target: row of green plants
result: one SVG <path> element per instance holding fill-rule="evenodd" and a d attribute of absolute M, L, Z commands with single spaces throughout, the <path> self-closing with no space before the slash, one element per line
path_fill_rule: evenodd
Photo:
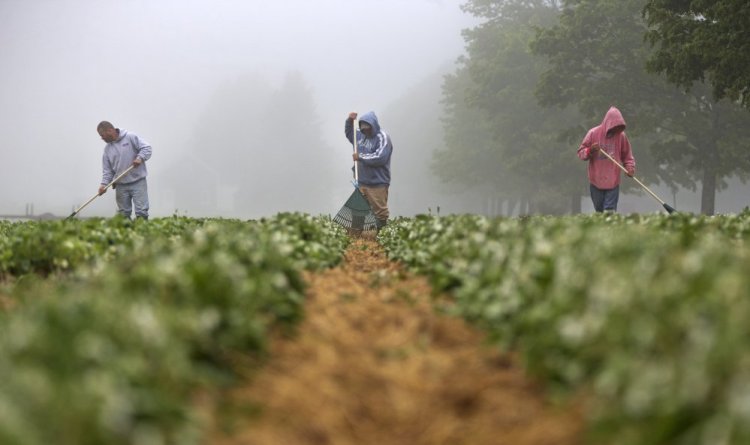
<path fill-rule="evenodd" d="M 132 221 L 124 218 L 75 220 L 33 221 L 22 223 L 0 221 L 0 279 L 28 274 L 48 275 L 73 270 L 79 266 L 113 258 L 120 252 L 131 249 L 136 242 L 160 238 L 179 239 L 181 235 L 192 232 L 207 223 L 221 221 L 226 224 L 236 223 L 238 220 L 200 219 L 174 216 L 146 221 L 138 220 Z M 330 253 L 325 245 L 318 240 L 320 219 L 298 213 L 281 213 L 273 217 L 241 222 L 241 225 L 258 225 L 292 245 L 302 253 L 297 259 L 313 267 L 326 267 L 330 265 Z M 285 230 L 290 224 L 295 230 Z"/>
<path fill-rule="evenodd" d="M 328 267 L 340 261 L 348 240 L 345 232 L 328 218 L 289 213 L 258 221 L 169 219 L 131 222 L 117 219 L 24 224 L 17 227 L 3 227 L 2 243 L 27 246 L 30 259 L 35 245 L 56 251 L 40 269 L 12 269 L 26 273 L 6 284 L 12 305 L 0 314 L 0 439 L 0 443 L 10 445 L 92 445 L 96 444 L 185 445 L 202 443 L 203 426 L 196 397 L 233 382 L 237 363 L 261 364 L 270 330 L 291 330 L 301 317 L 304 291 L 301 270 Z M 71 271 L 44 278 L 27 270 L 45 273 L 61 268 L 63 258 Z M 21 234 L 25 240 L 8 239 Z"/>
<path fill-rule="evenodd" d="M 46 275 L 69 271 L 94 261 L 111 259 L 120 251 L 131 249 L 137 239 L 174 238 L 201 227 L 206 220 L 182 217 L 160 218 L 148 222 L 139 220 L 133 221 L 120 217 L 111 219 L 97 218 L 78 220 L 29 221 L 22 223 L 6 221 L 0 221 L 0 278 L 16 277 L 28 274 Z"/>
<path fill-rule="evenodd" d="M 736 445 L 750 443 L 750 259 L 748 251 L 750 212 L 713 217 L 688 215 L 592 215 L 491 219 L 476 216 L 422 217 L 396 220 L 378 235 L 390 257 L 402 261 L 430 277 L 437 290 L 452 293 L 451 310 L 486 330 L 492 340 L 504 348 L 518 351 L 529 371 L 556 393 L 587 399 L 591 443 L 623 444 Z"/>

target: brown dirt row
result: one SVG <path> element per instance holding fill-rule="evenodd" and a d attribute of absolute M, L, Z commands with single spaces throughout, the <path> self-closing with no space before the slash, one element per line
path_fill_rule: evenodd
<path fill-rule="evenodd" d="M 579 410 L 549 405 L 540 389 L 526 377 L 513 357 L 485 345 L 482 334 L 455 318 L 439 314 L 434 309 L 431 288 L 424 278 L 413 276 L 396 263 L 389 262 L 378 245 L 372 240 L 355 239 L 347 252 L 345 260 L 338 268 L 307 275 L 309 286 L 305 311 L 306 317 L 293 338 L 279 336 L 272 342 L 269 361 L 260 371 L 228 396 L 231 406 L 259 407 L 257 411 L 236 418 L 234 423 L 217 426 L 208 443 L 215 445 L 385 445 L 456 444 L 563 445 L 580 443 L 582 420 Z"/>

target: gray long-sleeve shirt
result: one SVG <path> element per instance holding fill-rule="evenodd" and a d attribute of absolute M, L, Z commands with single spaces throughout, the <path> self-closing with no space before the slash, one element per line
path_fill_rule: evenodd
<path fill-rule="evenodd" d="M 136 157 L 141 158 L 144 162 L 132 170 L 126 175 L 117 182 L 125 185 L 147 177 L 146 161 L 151 158 L 152 150 L 151 145 L 136 135 L 125 130 L 119 129 L 119 138 L 105 146 L 102 161 L 103 172 L 101 185 L 108 185 L 115 177 L 124 171 L 132 164 Z"/>

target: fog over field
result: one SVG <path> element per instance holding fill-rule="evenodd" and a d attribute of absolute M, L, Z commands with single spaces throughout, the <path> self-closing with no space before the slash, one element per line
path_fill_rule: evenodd
<path fill-rule="evenodd" d="M 348 112 L 375 111 L 394 145 L 389 206 L 394 217 L 428 212 L 502 214 L 592 212 L 585 166 L 575 156 L 586 129 L 598 124 L 607 107 L 656 84 L 655 76 L 647 78 L 584 119 L 568 106 L 569 122 L 553 123 L 559 112 L 535 107 L 534 78 L 517 59 L 503 59 L 505 53 L 529 58 L 529 44 L 522 41 L 535 33 L 534 22 L 488 20 L 464 12 L 460 6 L 483 3 L 457 0 L 0 0 L 0 216 L 48 213 L 64 217 L 95 194 L 101 180 L 103 142 L 96 133 L 96 125 L 104 119 L 147 140 L 153 148 L 148 181 L 152 217 L 173 215 L 257 218 L 285 211 L 335 215 L 352 192 L 351 148 L 342 131 Z M 654 161 L 658 133 L 632 133 L 639 174 L 663 199 L 683 211 L 701 212 L 701 171 L 680 175 L 686 158 Z M 738 212 L 748 205 L 745 170 L 726 168 L 716 191 L 716 213 Z M 661 211 L 660 205 L 626 177 L 618 210 L 623 213 Z M 109 192 L 88 206 L 80 216 L 114 216 L 114 193 Z M 488 80 L 476 98 L 462 98 L 469 77 Z M 695 135 L 678 137 L 679 144 L 708 150 Z M 660 105 L 678 90 L 672 87 L 645 101 Z M 729 128 L 745 129 L 749 114 L 735 113 Z M 574 103 L 589 100 L 580 84 L 569 99 Z M 626 109 L 629 133 L 643 117 Z M 670 185 L 656 177 L 657 169 L 682 180 Z M 709 135 L 702 121 L 677 118 Z M 523 153 L 536 153 L 537 158 L 524 165 Z M 507 117 L 516 117 L 516 124 L 498 127 Z M 644 42 L 638 35 L 631 40 L 638 46 Z M 543 9 L 543 2 L 524 5 Z M 562 81 L 581 75 L 567 73 Z M 558 147 L 561 135 L 568 140 Z"/>
<path fill-rule="evenodd" d="M 101 156 L 104 145 L 95 131 L 98 121 L 107 120 L 146 139 L 153 147 L 153 158 L 148 162 L 151 215 L 167 215 L 260 217 L 281 210 L 299 210 L 314 213 L 335 213 L 351 192 L 350 148 L 342 133 L 347 112 L 375 110 L 387 132 L 390 118 L 383 113 L 393 102 L 428 77 L 447 70 L 464 49 L 460 31 L 474 22 L 460 10 L 458 0 L 387 0 L 375 2 L 359 0 L 156 0 L 33 0 L 0 0 L 0 149 L 2 153 L 0 214 L 19 214 L 32 204 L 35 212 L 65 215 L 95 194 L 101 178 Z M 115 212 L 114 192 L 96 199 L 84 212 L 86 216 L 109 216 Z M 407 167 L 398 165 L 394 154 L 394 169 L 405 175 Z"/>

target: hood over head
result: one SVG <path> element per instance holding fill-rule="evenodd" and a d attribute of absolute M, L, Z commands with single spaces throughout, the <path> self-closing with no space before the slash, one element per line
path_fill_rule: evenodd
<path fill-rule="evenodd" d="M 609 132 L 613 127 L 621 126 L 626 127 L 626 123 L 619 109 L 613 106 L 612 105 L 607 112 L 601 124 L 605 131 L 605 134 Z"/>
<path fill-rule="evenodd" d="M 128 132 L 126 130 L 118 128 L 118 133 L 119 131 L 118 138 L 115 140 L 119 142 L 120 141 L 126 136 Z"/>
<path fill-rule="evenodd" d="M 359 121 L 367 122 L 373 129 L 373 135 L 377 135 L 381 131 L 378 119 L 373 111 L 370 111 L 359 117 Z"/>

